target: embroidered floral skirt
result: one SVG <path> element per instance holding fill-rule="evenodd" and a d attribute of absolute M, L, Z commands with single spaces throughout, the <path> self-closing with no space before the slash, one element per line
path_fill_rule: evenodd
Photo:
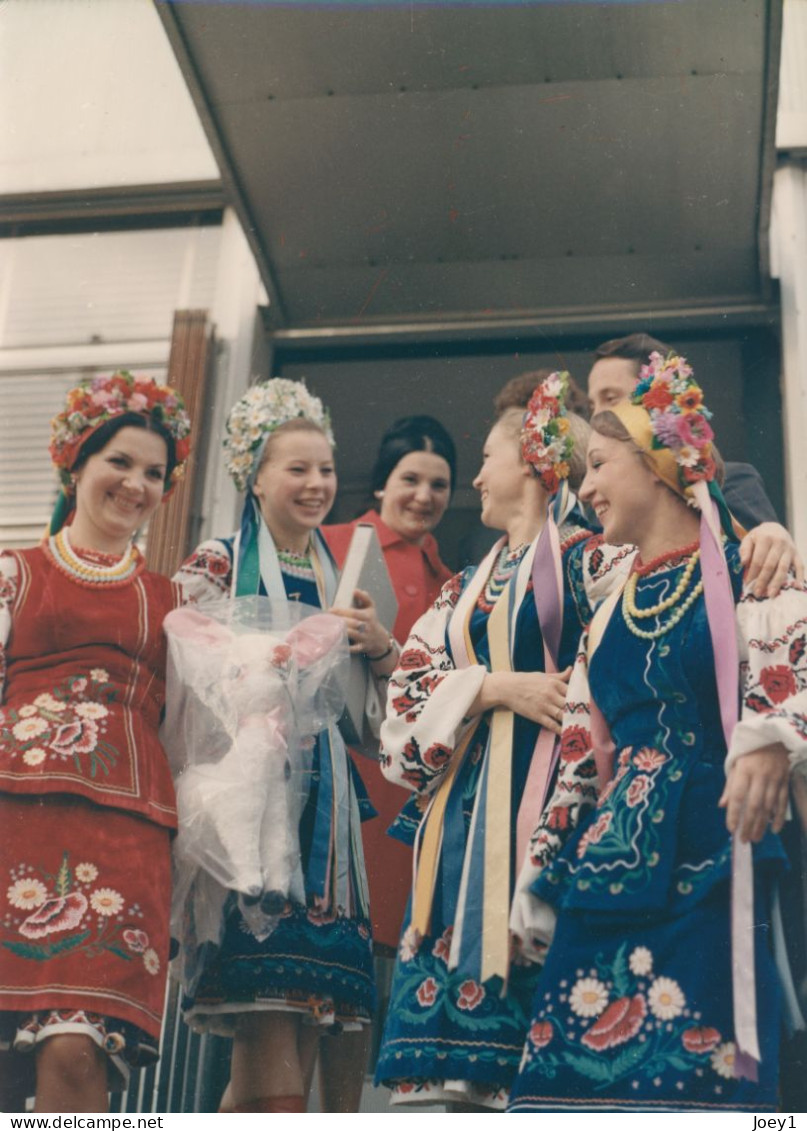
<path fill-rule="evenodd" d="M 370 1023 L 375 1005 L 375 993 L 371 931 L 369 922 L 341 916 L 318 915 L 292 903 L 274 931 L 261 942 L 252 935 L 232 900 L 227 917 L 221 948 L 211 952 L 192 998 L 186 997 L 183 1003 L 186 1021 L 195 1029 L 232 1037 L 238 1016 L 244 1012 L 277 1010 L 303 1013 L 309 1022 L 327 1027 L 360 1027 Z"/>
<path fill-rule="evenodd" d="M 134 1064 L 156 1058 L 163 1012 L 169 940 L 170 831 L 119 810 L 105 809 L 75 796 L 0 796 L 0 1008 L 4 1033 L 14 1028 L 29 1040 L 38 1033 L 73 1024 L 80 1014 L 89 1018 L 94 1029 L 106 1033 L 107 1050 Z"/>
<path fill-rule="evenodd" d="M 376 1071 L 376 1082 L 395 1088 L 398 1102 L 419 1102 L 447 1097 L 460 1099 L 460 1085 L 472 1085 L 472 1102 L 495 1105 L 499 1093 L 506 1093 L 518 1067 L 529 1020 L 529 1010 L 539 972 L 535 966 L 514 966 L 511 970 L 509 991 L 503 999 L 495 986 L 479 983 L 447 967 L 452 929 L 448 927 L 440 937 L 424 937 L 416 951 L 402 942 L 393 980 L 386 1025 Z M 444 1081 L 453 1082 L 447 1090 Z"/>
<path fill-rule="evenodd" d="M 509 1111 L 774 1111 L 776 1106 L 778 1067 L 779 991 L 763 914 L 756 916 L 755 946 L 758 1028 L 762 1057 L 758 1083 L 735 1079 L 728 885 L 723 882 L 700 903 L 677 916 L 646 912 L 631 919 L 602 912 L 562 911 L 537 991 L 521 1069 L 512 1090 Z"/>

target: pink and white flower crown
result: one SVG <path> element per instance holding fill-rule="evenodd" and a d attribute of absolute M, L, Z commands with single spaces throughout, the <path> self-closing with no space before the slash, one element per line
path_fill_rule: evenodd
<path fill-rule="evenodd" d="M 667 448 L 672 452 L 678 464 L 682 487 L 702 480 L 710 481 L 715 477 L 716 467 L 712 454 L 713 431 L 708 422 L 712 415 L 703 402 L 703 392 L 695 380 L 692 369 L 685 359 L 671 351 L 665 359 L 657 350 L 650 354 L 650 363 L 642 367 L 638 383 L 631 397 L 631 403 L 644 407 L 650 418 L 653 433 L 652 448 Z"/>
<path fill-rule="evenodd" d="M 525 412 L 521 435 L 521 452 L 525 461 L 529 463 L 547 491 L 552 494 L 557 491 L 562 480 L 569 476 L 569 461 L 573 451 L 574 441 L 566 414 L 565 403 L 568 391 L 569 373 L 564 371 L 558 371 L 550 374 L 534 391 Z"/>
<path fill-rule="evenodd" d="M 190 451 L 191 423 L 180 394 L 170 386 L 160 384 L 150 376 L 134 375 L 127 371 L 120 371 L 113 374 L 85 379 L 67 393 L 65 409 L 52 419 L 51 427 L 50 455 L 64 485 L 70 485 L 70 473 L 83 445 L 94 431 L 109 420 L 128 412 L 150 417 L 161 424 L 174 440 L 176 465 L 165 485 L 166 494 L 182 478 Z"/>

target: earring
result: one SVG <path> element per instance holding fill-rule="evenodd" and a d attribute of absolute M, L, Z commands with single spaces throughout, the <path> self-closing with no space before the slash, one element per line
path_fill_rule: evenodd
<path fill-rule="evenodd" d="M 384 491 L 382 490 L 376 490 L 374 493 L 374 497 L 377 499 L 381 500 L 384 496 Z"/>

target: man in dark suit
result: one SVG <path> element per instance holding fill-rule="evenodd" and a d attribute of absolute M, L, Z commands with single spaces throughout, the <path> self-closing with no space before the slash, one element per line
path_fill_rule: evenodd
<path fill-rule="evenodd" d="M 771 581 L 776 592 L 780 588 L 790 567 L 794 568 L 800 580 L 804 577 L 802 564 L 791 537 L 778 522 L 775 510 L 766 494 L 761 476 L 751 464 L 728 461 L 724 465 L 723 492 L 731 512 L 746 529 L 754 532 L 753 543 L 743 545 L 743 560 L 747 570 L 753 560 L 759 571 L 756 587 L 757 594 L 762 595 Z M 592 413 L 603 411 L 628 398 L 635 388 L 641 367 L 649 362 L 650 353 L 657 351 L 665 357 L 674 348 L 645 333 L 640 332 L 604 342 L 594 350 L 594 362 L 588 377 L 588 394 Z"/>

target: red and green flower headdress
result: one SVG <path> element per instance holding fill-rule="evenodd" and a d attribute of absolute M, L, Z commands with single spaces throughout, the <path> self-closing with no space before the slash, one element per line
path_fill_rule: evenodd
<path fill-rule="evenodd" d="M 568 391 L 569 374 L 563 370 L 550 374 L 534 391 L 525 412 L 521 435 L 521 452 L 525 461 L 531 465 L 536 475 L 549 493 L 554 494 L 569 474 L 569 461 L 573 452 L 574 442 L 566 412 L 565 403 Z"/>
<path fill-rule="evenodd" d="M 190 450 L 190 436 L 191 424 L 181 396 L 170 386 L 159 384 L 153 377 L 130 374 L 127 370 L 108 375 L 85 379 L 67 393 L 65 409 L 52 419 L 49 452 L 65 488 L 70 486 L 70 473 L 84 444 L 95 431 L 109 420 L 125 413 L 134 413 L 149 417 L 161 424 L 174 440 L 176 465 L 165 484 L 165 495 L 169 493 L 184 474 Z"/>

